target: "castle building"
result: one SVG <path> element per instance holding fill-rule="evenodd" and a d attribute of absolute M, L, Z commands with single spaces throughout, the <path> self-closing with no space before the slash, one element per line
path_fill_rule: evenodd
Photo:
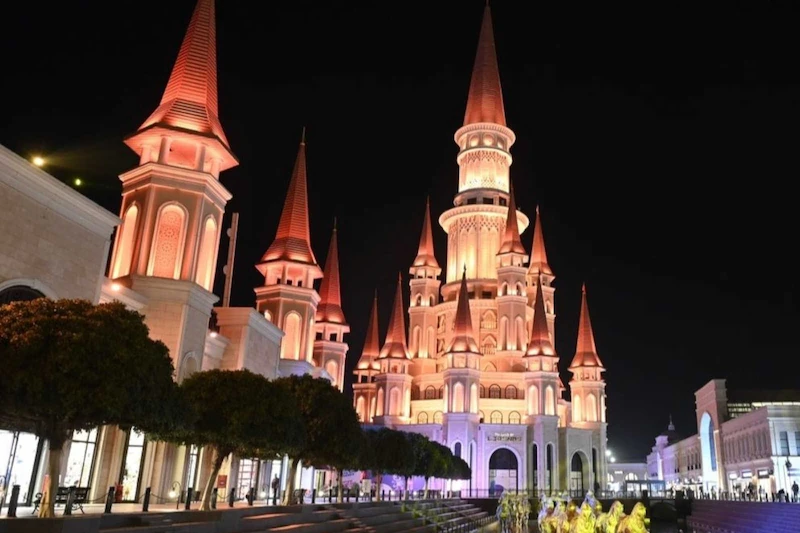
<path fill-rule="evenodd" d="M 584 287 L 576 352 L 569 367 L 571 402 L 563 398 L 566 390 L 559 376 L 559 357 L 555 349 L 554 274 L 547 261 L 540 214 L 537 208 L 530 255 L 520 239 L 530 219 L 517 209 L 510 173 L 515 136 L 506 121 L 489 6 L 485 8 L 463 125 L 455 134 L 459 175 L 454 207 L 441 214 L 438 222 L 447 235 L 447 266 L 443 270 L 434 253 L 430 205 L 426 209 L 418 251 L 410 267 L 410 295 L 407 336 L 400 280 L 383 348 L 379 349 L 375 306 L 363 351 L 355 369 L 354 404 L 361 421 L 421 433 L 450 447 L 472 467 L 471 489 L 482 490 L 503 487 L 507 489 L 580 492 L 606 480 L 606 418 L 604 368 L 596 350 Z"/>
<path fill-rule="evenodd" d="M 756 491 L 755 498 L 773 498 L 781 488 L 790 495 L 793 481 L 800 483 L 800 390 L 728 390 L 725 379 L 713 379 L 695 392 L 697 432 L 685 438 L 679 437 L 671 420 L 667 430 L 657 437 L 651 452 L 646 458 L 650 478 L 664 480 L 668 489 L 680 488 L 742 496 L 752 483 Z"/>

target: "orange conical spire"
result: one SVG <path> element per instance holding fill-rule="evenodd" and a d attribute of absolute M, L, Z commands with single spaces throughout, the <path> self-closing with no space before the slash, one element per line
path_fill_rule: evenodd
<path fill-rule="evenodd" d="M 550 339 L 544 303 L 544 298 L 542 288 L 542 280 L 538 277 L 536 293 L 534 304 L 534 312 L 531 336 L 527 350 L 526 355 L 531 357 L 544 355 L 547 356 L 555 356 L 556 354 L 553 344 Z"/>
<path fill-rule="evenodd" d="M 275 239 L 262 258 L 262 262 L 285 260 L 315 265 L 317 264 L 310 242 L 307 189 L 306 154 L 305 131 L 299 147 L 293 172 L 286 197 Z"/>
<path fill-rule="evenodd" d="M 216 137 L 228 148 L 229 144 L 218 117 L 218 104 L 215 15 L 215 0 L 198 0 L 167 85 L 159 106 L 142 125 L 139 130 L 158 125 L 171 129 L 186 130 L 211 137 Z"/>
<path fill-rule="evenodd" d="M 454 327 L 453 337 L 447 351 L 450 353 L 461 353 L 465 352 L 476 353 L 480 353 L 473 334 L 472 323 L 466 277 L 466 266 L 463 272 L 459 291 L 453 329 Z"/>
<path fill-rule="evenodd" d="M 337 236 L 336 222 L 334 218 L 334 226 L 325 265 L 324 275 L 319 292 L 320 298 L 316 314 L 316 322 L 328 322 L 342 324 L 346 322 L 341 306 L 340 283 Z"/>
<path fill-rule="evenodd" d="M 538 205 L 536 209 L 533 243 L 529 268 L 529 272 L 535 274 L 541 273 L 545 274 L 552 275 L 553 273 L 547 261 L 547 257 L 545 247 L 540 214 Z"/>
<path fill-rule="evenodd" d="M 407 345 L 405 330 L 405 323 L 403 307 L 402 288 L 402 275 L 399 274 L 395 298 L 384 344 L 380 352 L 379 358 L 396 358 L 409 359 L 410 357 Z"/>
<path fill-rule="evenodd" d="M 505 230 L 503 238 L 498 254 L 510 253 L 527 254 L 521 242 L 517 217 L 517 211 L 513 186 L 509 180 L 509 202 L 507 218 Z"/>
<path fill-rule="evenodd" d="M 581 367 L 593 367 L 604 368 L 597 353 L 589 313 L 586 295 L 585 283 L 582 288 L 582 302 L 577 342 L 575 355 L 569 369 Z"/>
<path fill-rule="evenodd" d="M 370 369 L 377 370 L 378 366 L 375 360 L 380 354 L 379 332 L 377 290 L 374 296 L 372 308 L 367 328 L 367 332 L 361 357 L 358 362 L 357 369 Z"/>
<path fill-rule="evenodd" d="M 436 269 L 440 268 L 435 256 L 430 215 L 430 198 L 428 197 L 426 201 L 426 208 L 419 245 L 418 253 L 413 263 L 412 267 L 430 267 Z"/>
<path fill-rule="evenodd" d="M 502 92 L 501 87 L 492 24 L 491 13 L 488 2 L 485 8 L 471 81 L 464 121 L 464 125 L 476 123 L 493 123 L 506 126 Z"/>

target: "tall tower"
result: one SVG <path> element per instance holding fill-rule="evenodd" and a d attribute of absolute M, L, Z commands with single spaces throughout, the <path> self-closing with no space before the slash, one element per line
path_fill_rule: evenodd
<path fill-rule="evenodd" d="M 377 390 L 377 402 L 375 423 L 390 426 L 407 423 L 410 415 L 410 404 L 412 379 L 409 374 L 410 356 L 406 342 L 405 325 L 402 292 L 402 276 L 398 274 L 398 280 L 395 298 L 384 344 L 379 354 L 378 362 L 380 369 L 376 376 Z"/>
<path fill-rule="evenodd" d="M 378 310 L 377 290 L 376 291 L 366 333 L 363 350 L 354 372 L 356 379 L 353 385 L 354 395 L 354 406 L 361 422 L 371 423 L 375 415 L 377 406 L 376 401 L 377 386 L 375 382 L 375 376 L 379 373 L 380 369 L 377 359 L 380 353 Z"/>
<path fill-rule="evenodd" d="M 425 213 L 417 255 L 409 270 L 411 277 L 409 283 L 410 287 L 409 326 L 410 352 L 412 357 L 431 360 L 423 371 L 435 372 L 435 364 L 432 360 L 436 355 L 436 317 L 433 307 L 439 303 L 439 289 L 441 282 L 438 278 L 441 273 L 441 269 L 435 256 L 430 213 L 430 203 L 429 198 L 426 202 Z"/>
<path fill-rule="evenodd" d="M 458 293 L 452 338 L 445 355 L 445 368 L 443 372 L 444 390 L 444 403 L 443 407 L 448 443 L 462 442 L 466 451 L 468 443 L 477 438 L 477 431 L 479 419 L 480 352 L 473 333 L 474 329 L 470 311 L 466 272 L 464 272 Z"/>
<path fill-rule="evenodd" d="M 490 9 L 487 5 L 484 12 L 477 51 L 473 69 L 463 126 L 455 134 L 454 139 L 459 148 L 457 159 L 459 167 L 459 185 L 453 208 L 442 214 L 439 221 L 448 236 L 446 284 L 441 288 L 444 301 L 455 301 L 461 269 L 466 265 L 469 292 L 480 297 L 491 297 L 497 291 L 497 277 L 495 255 L 499 248 L 507 217 L 509 194 L 509 170 L 512 160 L 509 150 L 515 141 L 515 134 L 506 124 L 500 80 L 495 48 Z M 517 218 L 522 232 L 527 227 L 529 219 L 520 213 Z"/>
<path fill-rule="evenodd" d="M 576 352 L 569 369 L 573 376 L 569 384 L 572 403 L 572 427 L 588 429 L 593 431 L 593 447 L 599 450 L 604 450 L 606 445 L 606 433 L 605 382 L 602 375 L 605 369 L 597 353 L 587 302 L 585 283 L 582 289 L 582 300 L 577 341 Z M 605 453 L 598 453 L 595 466 L 595 480 L 601 482 L 605 479 Z"/>
<path fill-rule="evenodd" d="M 548 263 L 544 240 L 540 211 L 537 205 L 535 216 L 535 224 L 533 230 L 533 241 L 530 261 L 527 275 L 528 295 L 528 305 L 533 308 L 535 293 L 534 286 L 541 280 L 544 299 L 544 305 L 547 318 L 547 322 L 553 344 L 555 344 L 555 319 L 554 296 L 555 290 L 553 283 L 555 277 L 551 268 Z"/>
<path fill-rule="evenodd" d="M 336 221 L 335 220 L 325 266 L 323 278 L 319 292 L 320 298 L 315 317 L 316 324 L 315 329 L 316 335 L 313 348 L 313 353 L 315 365 L 320 368 L 324 368 L 333 379 L 333 385 L 343 391 L 345 361 L 349 346 L 344 342 L 344 335 L 350 331 L 341 307 L 340 283 Z"/>
<path fill-rule="evenodd" d="M 307 193 L 306 148 L 304 131 L 295 164 L 275 238 L 256 267 L 265 278 L 265 285 L 255 289 L 257 309 L 269 320 L 285 332 L 281 348 L 281 358 L 286 359 L 313 362 L 314 324 L 320 297 L 314 287 L 314 281 L 323 276 L 311 247 L 310 240 Z"/>
<path fill-rule="evenodd" d="M 499 339 L 497 348 L 500 355 L 511 355 L 522 356 L 527 344 L 527 311 L 526 278 L 527 269 L 523 264 L 529 259 L 520 237 L 515 197 L 511 186 L 509 205 L 503 238 L 496 257 L 498 290 L 497 295 Z"/>
<path fill-rule="evenodd" d="M 179 373 L 185 361 L 194 358 L 193 368 L 200 368 L 204 354 L 205 338 L 212 307 L 218 298 L 212 294 L 220 233 L 225 206 L 232 194 L 219 182 L 220 172 L 238 165 L 218 118 L 215 12 L 213 0 L 198 0 L 159 106 L 125 142 L 140 158 L 138 166 L 120 176 L 122 187 L 121 226 L 116 234 L 109 276 L 147 297 L 150 303 L 144 313 L 152 336 L 166 343 Z"/>
<path fill-rule="evenodd" d="M 534 486 L 546 490 L 557 490 L 559 483 L 559 474 L 554 466 L 559 464 L 559 448 L 553 447 L 552 442 L 558 442 L 558 417 L 557 404 L 561 394 L 561 385 L 558 366 L 559 358 L 555 350 L 548 328 L 544 306 L 543 283 L 537 280 L 535 287 L 534 312 L 532 330 L 525 357 L 526 366 L 525 381 L 527 392 L 527 405 L 528 423 L 534 426 L 534 440 L 538 457 L 534 463 L 537 467 L 532 472 Z"/>

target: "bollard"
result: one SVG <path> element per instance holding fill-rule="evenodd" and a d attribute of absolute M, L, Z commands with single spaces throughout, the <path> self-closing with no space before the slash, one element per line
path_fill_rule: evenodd
<path fill-rule="evenodd" d="M 75 487 L 73 486 L 68 488 L 68 492 L 67 497 L 65 504 L 64 515 L 69 517 L 72 513 L 72 509 L 74 498 L 75 491 Z"/>
<path fill-rule="evenodd" d="M 216 509 L 217 507 L 218 492 L 218 488 L 214 487 L 212 490 L 211 498 L 211 509 Z"/>
<path fill-rule="evenodd" d="M 20 485 L 13 485 L 11 494 L 11 498 L 8 505 L 8 510 L 7 517 L 12 518 L 17 517 L 16 512 L 18 504 L 19 498 L 20 489 Z"/>
<path fill-rule="evenodd" d="M 149 507 L 151 495 L 151 487 L 147 487 L 144 492 L 143 501 L 142 512 L 147 512 L 149 511 Z"/>
<path fill-rule="evenodd" d="M 105 506 L 104 513 L 106 514 L 110 514 L 115 497 L 115 490 L 116 492 L 115 486 L 111 486 L 108 490 Z"/>
<path fill-rule="evenodd" d="M 228 499 L 228 504 L 230 508 L 234 507 L 235 497 L 235 489 L 231 488 L 229 492 Z"/>
<path fill-rule="evenodd" d="M 315 504 L 317 489 L 312 489 L 311 502 L 313 504 Z"/>
<path fill-rule="evenodd" d="M 385 490 L 381 490 L 381 500 L 385 501 Z"/>
<path fill-rule="evenodd" d="M 254 502 L 255 494 L 255 489 L 251 486 L 248 492 L 247 497 L 248 506 L 253 506 Z"/>
<path fill-rule="evenodd" d="M 193 494 L 193 488 L 189 487 L 188 489 L 187 487 L 185 506 L 185 510 L 189 510 L 191 509 L 191 505 Z"/>
<path fill-rule="evenodd" d="M 329 503 L 333 503 L 333 490 L 331 487 L 329 490 Z"/>

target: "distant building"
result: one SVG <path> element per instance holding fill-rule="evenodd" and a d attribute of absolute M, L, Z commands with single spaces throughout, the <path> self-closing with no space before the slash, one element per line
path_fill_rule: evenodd
<path fill-rule="evenodd" d="M 695 392 L 696 402 L 697 433 L 685 438 L 679 438 L 671 422 L 666 432 L 656 437 L 656 442 L 647 458 L 648 475 L 652 478 L 665 480 L 668 488 L 685 487 L 697 490 L 739 492 L 746 491 L 751 482 L 765 494 L 773 494 L 782 489 L 789 491 L 794 480 L 800 482 L 800 390 L 764 391 L 747 390 L 727 392 L 724 379 L 714 379 Z"/>

